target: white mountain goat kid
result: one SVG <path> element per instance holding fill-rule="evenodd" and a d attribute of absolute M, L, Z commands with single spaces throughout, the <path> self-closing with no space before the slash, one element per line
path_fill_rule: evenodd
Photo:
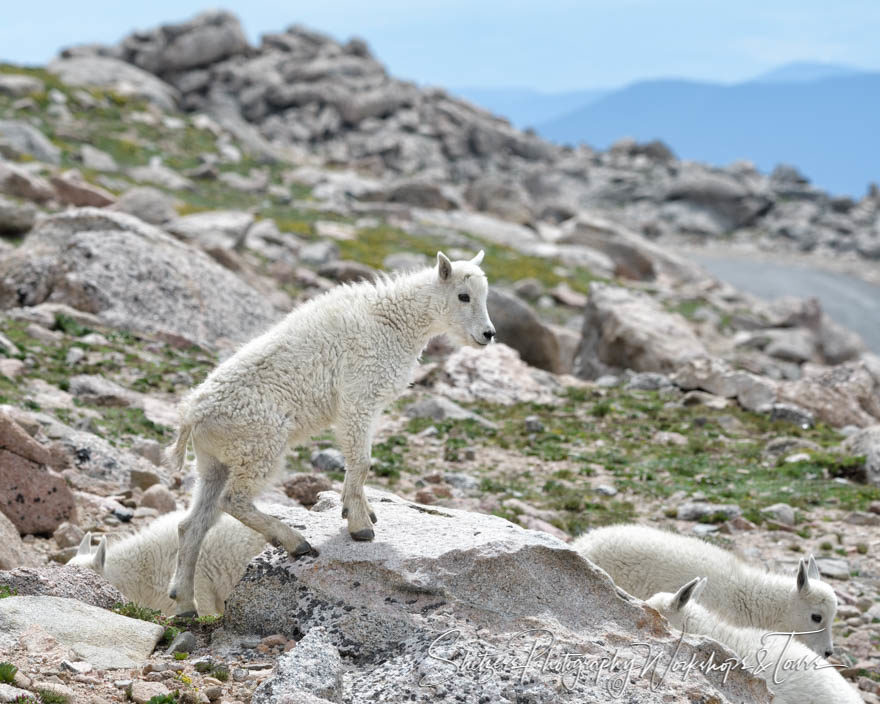
<path fill-rule="evenodd" d="M 700 575 L 708 576 L 709 586 L 702 594 L 701 603 L 733 624 L 789 632 L 821 632 L 799 638 L 819 655 L 829 656 L 833 651 L 831 627 L 837 611 L 837 600 L 832 588 L 820 579 L 818 567 L 812 556 L 806 561 L 800 560 L 796 578 L 772 573 L 746 564 L 730 552 L 699 539 L 644 526 L 630 524 L 605 527 L 587 533 L 574 542 L 573 548 L 607 572 L 618 587 L 639 598 L 646 599 L 658 592 L 673 592 L 686 582 Z"/>
<path fill-rule="evenodd" d="M 729 624 L 696 602 L 707 583 L 706 578 L 695 578 L 680 588 L 675 594 L 665 592 L 654 594 L 646 603 L 663 615 L 673 627 L 686 633 L 708 636 L 733 650 L 743 667 L 766 681 L 768 688 L 774 693 L 773 704 L 862 704 L 863 700 L 853 687 L 824 659 L 802 643 L 783 634 L 775 635 L 775 630 L 740 627 Z"/>
<path fill-rule="evenodd" d="M 67 564 L 87 567 L 102 575 L 129 600 L 169 615 L 173 615 L 176 604 L 168 595 L 168 584 L 171 579 L 178 547 L 178 525 L 187 512 L 177 511 L 159 517 L 139 532 L 109 546 L 105 535 L 95 549 L 91 547 L 92 534 L 87 532 L 80 545 L 77 553 Z M 199 616 L 223 613 L 225 600 L 244 573 L 250 561 L 266 547 L 265 538 L 228 515 L 223 515 L 207 534 L 197 562 L 194 583 L 195 599 Z"/>
<path fill-rule="evenodd" d="M 293 310 L 283 321 L 247 344 L 211 372 L 202 384 L 189 393 L 180 404 L 181 424 L 172 456 L 177 469 L 183 467 L 188 439 L 192 439 L 199 478 L 189 515 L 181 523 L 177 568 L 169 588 L 169 597 L 176 599 L 178 615 L 193 611 L 193 574 L 202 539 L 223 510 L 297 557 L 314 551 L 299 531 L 255 508 L 252 500 L 279 468 L 286 447 L 302 443 L 316 433 L 332 426 L 347 462 L 341 510 L 354 540 L 373 540 L 376 517 L 365 496 L 363 484 L 370 465 L 373 430 L 383 408 L 407 386 L 421 351 L 432 337 L 446 332 L 461 344 L 488 345 L 496 334 L 487 312 L 488 282 L 480 267 L 483 251 L 471 260 L 453 262 L 438 252 L 436 268 L 338 287 Z"/>

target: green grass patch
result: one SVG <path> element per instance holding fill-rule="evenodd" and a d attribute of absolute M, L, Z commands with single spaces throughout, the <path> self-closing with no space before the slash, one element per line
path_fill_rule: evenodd
<path fill-rule="evenodd" d="M 15 665 L 9 662 L 0 662 L 0 682 L 8 684 L 13 682 L 18 669 Z"/>

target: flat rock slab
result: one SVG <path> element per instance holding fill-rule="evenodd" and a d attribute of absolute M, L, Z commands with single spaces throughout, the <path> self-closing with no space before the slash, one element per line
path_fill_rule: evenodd
<path fill-rule="evenodd" d="M 654 611 L 616 589 L 606 574 L 549 534 L 524 529 L 496 516 L 420 505 L 383 492 L 367 491 L 378 519 L 375 542 L 352 542 L 341 514 L 339 494 L 323 491 L 312 510 L 271 505 L 264 509 L 301 530 L 321 555 L 293 560 L 282 549 L 269 549 L 256 558 L 227 601 L 223 625 L 228 634 L 302 636 L 303 653 L 296 655 L 299 645 L 253 699 L 261 703 L 289 701 L 286 697 L 306 691 L 340 702 L 367 701 L 471 702 L 488 701 L 579 702 L 613 701 L 608 688 L 612 678 L 588 676 L 586 670 L 578 678 L 569 670 L 565 680 L 537 664 L 521 668 L 531 647 L 548 648 L 556 668 L 565 653 L 577 653 L 592 666 L 618 649 L 639 660 L 632 643 L 651 642 L 655 655 L 672 658 L 678 640 Z M 764 683 L 737 670 L 724 685 L 715 675 L 692 674 L 685 682 L 671 680 L 652 692 L 648 677 L 633 677 L 621 701 L 678 704 L 700 701 L 755 703 L 769 701 Z M 675 658 L 726 659 L 731 654 L 709 640 L 685 638 Z M 495 657 L 494 670 L 476 668 L 483 654 Z"/>
<path fill-rule="evenodd" d="M 14 646 L 27 629 L 37 626 L 52 636 L 61 645 L 71 649 L 77 658 L 91 663 L 98 670 L 140 667 L 152 652 L 165 630 L 159 625 L 122 616 L 72 599 L 42 596 L 15 596 L 0 600 L 0 649 Z"/>
<path fill-rule="evenodd" d="M 76 600 L 103 609 L 110 609 L 113 605 L 126 601 L 122 593 L 97 573 L 87 568 L 64 565 L 21 567 L 0 572 L 0 584 L 8 586 L 20 596 L 50 596 Z"/>

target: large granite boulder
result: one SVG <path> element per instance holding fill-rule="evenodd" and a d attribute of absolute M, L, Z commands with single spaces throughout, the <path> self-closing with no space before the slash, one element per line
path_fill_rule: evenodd
<path fill-rule="evenodd" d="M 487 300 L 487 308 L 497 333 L 497 341 L 505 344 L 517 350 L 524 361 L 533 366 L 556 373 L 565 371 L 557 336 L 548 326 L 543 323 L 529 306 L 516 297 L 495 288 L 491 288 Z"/>
<path fill-rule="evenodd" d="M 51 534 L 62 522 L 76 518 L 76 508 L 73 496 L 62 476 L 47 467 L 55 462 L 49 450 L 37 442 L 6 413 L 0 410 L 0 509 L 21 534 Z"/>
<path fill-rule="evenodd" d="M 784 382 L 779 385 L 779 400 L 796 404 L 814 413 L 817 418 L 835 427 L 850 425 L 864 427 L 876 424 L 880 418 L 880 381 L 874 377 L 864 361 L 859 360 L 831 367 L 807 364 L 803 366 L 804 373 L 802 378 L 795 381 Z"/>
<path fill-rule="evenodd" d="M 25 548 L 17 528 L 0 510 L 0 570 L 6 570 L 18 567 L 30 561 L 25 552 Z"/>
<path fill-rule="evenodd" d="M 110 609 L 115 605 L 125 601 L 123 594 L 100 575 L 88 568 L 65 565 L 53 565 L 37 567 L 20 567 L 6 571 L 0 571 L 0 584 L 6 585 L 19 596 L 42 596 L 72 599 L 103 609 Z"/>
<path fill-rule="evenodd" d="M 615 685 L 622 690 L 622 701 L 675 704 L 698 701 L 724 703 L 768 702 L 765 684 L 738 670 L 728 680 L 694 671 L 683 683 L 677 676 L 662 681 L 663 666 L 656 668 L 656 688 L 652 690 L 650 672 L 638 673 L 648 652 L 634 643 L 647 643 L 660 660 L 727 657 L 727 650 L 706 639 L 685 637 L 680 645 L 656 612 L 616 589 L 606 574 L 550 535 L 521 528 L 495 516 L 418 505 L 386 493 L 370 492 L 370 499 L 379 519 L 375 543 L 353 543 L 344 532 L 339 495 L 325 491 L 312 510 L 270 506 L 271 513 L 302 530 L 321 556 L 293 561 L 281 550 L 267 550 L 255 559 L 227 602 L 223 628 L 237 634 L 305 636 L 254 695 L 254 702 L 307 701 L 305 694 L 332 700 L 467 702 L 489 701 L 574 702 L 611 701 Z M 589 670 L 619 650 L 618 658 L 634 658 L 638 664 L 631 678 Z"/>
<path fill-rule="evenodd" d="M 217 347 L 247 340 L 280 316 L 263 296 L 199 250 L 128 214 L 82 207 L 43 219 L 21 247 L 0 262 L 0 308 L 36 305 L 45 301 L 62 302 L 97 316 L 110 327 L 154 333 L 174 341 Z"/>
<path fill-rule="evenodd" d="M 149 101 L 161 109 L 168 111 L 176 110 L 179 94 L 176 89 L 150 73 L 117 58 L 106 56 L 72 56 L 54 60 L 47 67 L 50 72 L 56 75 L 66 84 L 92 86 L 114 89 L 121 94 Z"/>
<path fill-rule="evenodd" d="M 777 384 L 769 379 L 748 372 L 732 369 L 725 361 L 715 358 L 706 357 L 690 360 L 678 369 L 671 380 L 684 391 L 701 390 L 725 398 L 735 398 L 743 408 L 753 411 L 769 411 L 777 398 Z"/>
<path fill-rule="evenodd" d="M 610 368 L 652 372 L 671 373 L 688 361 L 708 353 L 687 322 L 681 315 L 664 310 L 660 303 L 644 294 L 605 284 L 593 283 L 590 287 L 589 301 L 585 309 L 581 344 L 574 372 L 583 378 L 597 378 Z"/>
<path fill-rule="evenodd" d="M 48 596 L 13 596 L 0 600 L 0 650 L 14 646 L 25 632 L 41 631 L 53 637 L 61 646 L 69 648 L 77 659 L 87 661 L 97 670 L 141 667 L 164 633 L 164 627 L 154 623 L 130 618 L 72 599 Z"/>
<path fill-rule="evenodd" d="M 880 486 L 880 424 L 864 428 L 850 436 L 842 444 L 840 449 L 850 455 L 865 456 L 865 477 L 867 482 L 875 485 Z"/>

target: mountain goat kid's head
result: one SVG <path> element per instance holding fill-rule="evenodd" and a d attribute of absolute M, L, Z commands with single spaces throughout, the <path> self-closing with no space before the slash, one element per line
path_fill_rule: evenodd
<path fill-rule="evenodd" d="M 796 575 L 788 617 L 788 622 L 793 630 L 804 634 L 797 638 L 818 654 L 828 657 L 833 653 L 832 626 L 837 610 L 837 599 L 833 588 L 827 583 L 821 580 L 819 569 L 814 557 L 810 555 L 808 559 L 800 559 Z"/>
<path fill-rule="evenodd" d="M 89 531 L 82 539 L 75 556 L 70 559 L 67 563 L 69 565 L 85 567 L 91 569 L 99 574 L 103 576 L 107 550 L 107 540 L 106 536 L 102 536 L 98 546 L 93 549 L 91 544 L 92 540 L 92 535 Z"/>
<path fill-rule="evenodd" d="M 481 250 L 473 259 L 452 262 L 440 251 L 437 255 L 437 270 L 438 283 L 442 291 L 445 331 L 455 342 L 476 347 L 485 346 L 492 342 L 496 334 L 487 310 L 488 283 L 486 276 L 479 266 L 483 259 L 485 253 Z"/>

